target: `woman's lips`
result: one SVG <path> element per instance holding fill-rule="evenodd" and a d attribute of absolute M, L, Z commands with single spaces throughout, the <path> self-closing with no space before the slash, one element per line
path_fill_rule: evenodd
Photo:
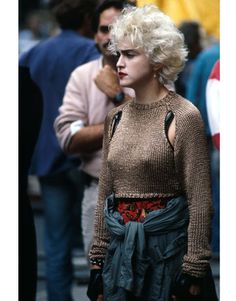
<path fill-rule="evenodd" d="M 118 75 L 120 79 L 122 79 L 126 76 L 128 75 L 122 72 L 119 72 Z"/>

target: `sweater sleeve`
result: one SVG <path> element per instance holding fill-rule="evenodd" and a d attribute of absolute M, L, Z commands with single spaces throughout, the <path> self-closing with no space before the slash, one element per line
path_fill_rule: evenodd
<path fill-rule="evenodd" d="M 176 136 L 174 148 L 175 148 L 175 163 L 178 177 L 188 201 L 189 209 L 188 243 L 187 253 L 184 257 L 182 267 L 184 272 L 196 277 L 204 277 L 211 254 L 210 243 L 212 211 L 213 213 L 210 173 L 210 163 L 207 143 L 203 121 L 199 112 L 193 105 L 190 105 L 190 109 L 184 112 L 180 112 L 176 116 Z"/>
<path fill-rule="evenodd" d="M 105 225 L 104 218 L 104 209 L 105 201 L 106 197 L 112 193 L 112 183 L 111 176 L 109 172 L 107 160 L 109 149 L 110 136 L 112 115 L 113 109 L 106 118 L 104 126 L 103 148 L 102 167 L 99 179 L 99 188 L 98 199 L 95 213 L 94 230 L 94 236 L 92 246 L 89 255 L 90 258 L 105 258 L 107 247 L 110 240 L 110 235 Z"/>

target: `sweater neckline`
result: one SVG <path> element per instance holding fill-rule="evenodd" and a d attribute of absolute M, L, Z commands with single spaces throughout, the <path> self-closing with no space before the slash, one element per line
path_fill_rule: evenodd
<path fill-rule="evenodd" d="M 151 102 L 153 103 L 145 104 L 137 103 L 136 104 L 135 99 L 130 102 L 130 106 L 135 108 L 139 110 L 146 110 L 156 108 L 160 106 L 166 105 L 166 104 L 170 102 L 170 101 L 173 97 L 175 94 L 175 92 L 169 90 L 167 94 L 161 99 L 157 101 Z"/>

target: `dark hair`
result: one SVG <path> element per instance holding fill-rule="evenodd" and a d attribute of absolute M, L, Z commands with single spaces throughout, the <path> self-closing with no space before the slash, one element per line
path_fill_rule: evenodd
<path fill-rule="evenodd" d="M 179 29 L 183 34 L 185 43 L 189 51 L 189 56 L 190 58 L 194 58 L 198 53 L 201 49 L 201 39 L 200 30 L 201 26 L 198 22 L 194 21 L 184 21 L 179 25 Z"/>
<path fill-rule="evenodd" d="M 100 16 L 102 12 L 109 8 L 114 7 L 114 8 L 122 10 L 125 6 L 127 3 L 127 1 L 123 0 L 106 0 L 102 2 L 97 6 L 94 16 L 92 26 L 94 32 L 96 33 L 98 29 Z"/>
<path fill-rule="evenodd" d="M 53 14 L 54 14 L 57 21 L 62 29 L 69 29 L 76 30 L 82 27 L 85 18 L 88 16 L 92 18 L 94 14 L 95 8 L 96 10 L 97 1 L 95 0 L 54 0 L 51 4 Z"/>

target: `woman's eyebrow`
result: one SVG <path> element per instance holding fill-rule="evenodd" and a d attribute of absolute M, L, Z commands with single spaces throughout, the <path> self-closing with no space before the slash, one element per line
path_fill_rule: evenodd
<path fill-rule="evenodd" d="M 120 49 L 119 51 L 120 53 L 125 54 L 129 52 L 133 52 L 137 53 L 136 49 Z"/>

